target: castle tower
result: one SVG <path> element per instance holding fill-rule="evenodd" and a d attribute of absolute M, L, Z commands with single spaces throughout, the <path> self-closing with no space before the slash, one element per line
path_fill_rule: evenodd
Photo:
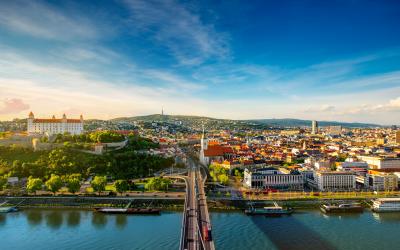
<path fill-rule="evenodd" d="M 81 123 L 83 123 L 83 115 L 81 113 L 80 118 Z"/>
<path fill-rule="evenodd" d="M 28 116 L 27 123 L 27 130 L 28 134 L 33 133 L 34 131 L 33 125 L 34 119 L 34 115 L 32 111 L 31 111 Z"/>

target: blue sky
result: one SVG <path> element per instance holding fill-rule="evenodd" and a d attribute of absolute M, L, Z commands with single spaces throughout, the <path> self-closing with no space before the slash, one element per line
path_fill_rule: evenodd
<path fill-rule="evenodd" d="M 168 114 L 188 114 L 237 119 L 258 118 L 295 118 L 399 124 L 400 110 L 400 3 L 396 1 L 250 1 L 171 1 L 120 0 L 108 1 L 34 1 L 0 1 L 0 120 L 23 117 L 31 110 L 38 116 L 60 115 L 65 112 L 70 116 L 82 114 L 88 118 L 108 118 L 159 113 L 163 106 Z"/>

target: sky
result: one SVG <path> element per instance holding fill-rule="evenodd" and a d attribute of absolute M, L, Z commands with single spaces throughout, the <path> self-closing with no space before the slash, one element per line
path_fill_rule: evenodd
<path fill-rule="evenodd" d="M 61 116 L 64 112 L 69 117 L 99 118 L 104 119 L 160 113 L 163 107 L 165 114 L 196 115 L 234 119 L 291 118 L 356 122 L 367 122 L 387 125 L 400 124 L 400 1 L 341 0 L 325 1 L 265 1 L 210 0 L 200 1 L 150 0 L 66 1 L 16 0 L 12 1 L 0 1 L 0 121 L 26 117 L 31 110 L 38 117 Z"/>

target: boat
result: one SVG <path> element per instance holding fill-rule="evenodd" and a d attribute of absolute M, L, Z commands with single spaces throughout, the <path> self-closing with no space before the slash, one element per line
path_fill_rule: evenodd
<path fill-rule="evenodd" d="M 0 206 L 0 213 L 1 213 L 17 212 L 18 211 L 18 207 L 16 206 L 2 206 L 8 203 L 6 202 L 8 201 L 1 203 Z"/>
<path fill-rule="evenodd" d="M 0 213 L 18 212 L 16 211 L 18 211 L 18 208 L 13 206 L 8 206 L 4 207 L 0 207 Z"/>
<path fill-rule="evenodd" d="M 144 208 L 130 208 L 131 205 L 133 201 L 131 201 L 123 208 L 114 208 L 110 207 L 106 208 L 94 208 L 94 209 L 96 212 L 112 214 L 160 214 L 160 209 L 148 208 L 150 207 Z"/>
<path fill-rule="evenodd" d="M 357 203 L 343 203 L 341 204 L 324 204 L 320 206 L 321 211 L 325 213 L 337 213 L 356 212 L 363 212 L 364 208 L 359 204 Z"/>
<path fill-rule="evenodd" d="M 400 198 L 379 198 L 374 200 L 371 207 L 372 211 L 377 212 L 399 212 L 400 210 Z"/>
<path fill-rule="evenodd" d="M 112 214 L 160 214 L 160 210 L 159 209 L 149 208 L 95 208 L 95 211 L 98 212 Z"/>
<path fill-rule="evenodd" d="M 256 208 L 251 205 L 253 204 L 250 204 L 249 208 L 245 210 L 245 214 L 250 215 L 258 215 L 275 216 L 288 215 L 294 212 L 293 211 L 291 208 L 285 209 L 280 206 L 275 202 L 274 201 L 274 206 L 260 208 Z"/>

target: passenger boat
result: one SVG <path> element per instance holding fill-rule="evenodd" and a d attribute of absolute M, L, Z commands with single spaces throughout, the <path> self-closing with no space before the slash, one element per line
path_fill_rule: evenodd
<path fill-rule="evenodd" d="M 159 209 L 149 208 L 95 208 L 95 211 L 98 212 L 112 214 L 160 214 L 160 210 Z"/>
<path fill-rule="evenodd" d="M 291 208 L 285 209 L 280 206 L 275 202 L 274 201 L 274 206 L 259 208 L 254 208 L 251 204 L 249 208 L 245 210 L 245 214 L 250 215 L 258 215 L 275 216 L 288 215 L 294 212 L 293 211 Z"/>
<path fill-rule="evenodd" d="M 400 198 L 379 198 L 374 200 L 371 207 L 372 211 L 377 212 L 399 212 L 400 210 Z"/>
<path fill-rule="evenodd" d="M 344 203 L 342 204 L 324 204 L 320 206 L 321 211 L 325 213 L 337 213 L 356 212 L 363 212 L 364 209 L 360 204 L 356 203 Z"/>

